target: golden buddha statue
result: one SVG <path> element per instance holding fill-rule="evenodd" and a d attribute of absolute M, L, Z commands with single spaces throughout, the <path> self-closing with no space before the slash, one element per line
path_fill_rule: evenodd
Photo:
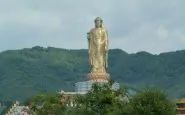
<path fill-rule="evenodd" d="M 95 24 L 95 28 L 93 28 L 87 33 L 88 45 L 89 61 L 91 68 L 91 73 L 95 75 L 100 75 L 105 78 L 107 79 L 107 73 L 106 71 L 108 67 L 108 60 L 107 62 L 108 56 L 108 34 L 107 29 L 106 29 L 102 27 L 103 21 L 100 17 L 98 17 L 94 20 Z M 104 76 L 102 76 L 103 74 Z M 99 76 L 95 76 L 97 77 Z"/>

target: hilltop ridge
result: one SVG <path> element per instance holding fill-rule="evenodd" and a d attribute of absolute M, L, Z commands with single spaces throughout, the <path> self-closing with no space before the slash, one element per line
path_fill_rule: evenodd
<path fill-rule="evenodd" d="M 18 50 L 10 50 L 4 51 L 0 53 L 0 98 L 4 100 L 10 99 L 15 100 L 24 100 L 38 92 L 43 91 L 57 91 L 61 89 L 61 88 L 66 91 L 73 91 L 75 82 L 85 80 L 85 75 L 89 72 L 88 57 L 87 49 L 73 50 L 74 49 L 69 50 L 65 49 L 50 47 L 46 48 L 38 46 L 31 48 L 26 48 Z M 156 55 L 144 51 L 130 54 L 120 49 L 110 49 L 108 61 L 109 61 L 109 66 L 108 71 L 113 79 L 121 84 L 121 85 L 126 86 L 134 90 L 136 90 L 147 87 L 156 87 L 164 89 L 172 98 L 180 98 L 185 96 L 184 90 L 185 90 L 184 84 L 185 82 L 185 50 L 163 53 Z"/>

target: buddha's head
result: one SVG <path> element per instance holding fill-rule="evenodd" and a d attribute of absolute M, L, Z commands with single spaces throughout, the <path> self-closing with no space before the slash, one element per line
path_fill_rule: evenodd
<path fill-rule="evenodd" d="M 101 28 L 102 26 L 103 20 L 99 17 L 98 17 L 94 20 L 95 24 L 96 29 L 97 28 Z"/>

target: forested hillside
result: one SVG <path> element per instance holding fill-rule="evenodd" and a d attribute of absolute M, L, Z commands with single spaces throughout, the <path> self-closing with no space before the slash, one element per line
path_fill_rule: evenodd
<path fill-rule="evenodd" d="M 45 48 L 37 46 L 30 49 L 28 48 L 18 50 L 14 50 L 4 51 L 0 53 L 0 100 L 24 100 L 29 97 L 39 92 L 44 91 L 59 91 L 61 88 L 66 91 L 73 91 L 74 87 L 74 83 L 78 81 L 82 81 L 87 80 L 85 76 L 89 71 L 88 58 L 88 54 L 86 49 L 78 50 L 69 50 L 50 47 Z M 129 54 L 119 49 L 110 49 L 109 52 L 109 72 L 114 80 L 120 83 L 122 86 L 126 86 L 130 88 L 135 90 L 147 87 L 156 87 L 163 88 L 170 96 L 174 98 L 178 98 L 185 97 L 185 50 L 180 51 L 164 53 L 157 55 L 153 55 L 149 53 L 145 52 L 139 52 L 135 54 Z"/>

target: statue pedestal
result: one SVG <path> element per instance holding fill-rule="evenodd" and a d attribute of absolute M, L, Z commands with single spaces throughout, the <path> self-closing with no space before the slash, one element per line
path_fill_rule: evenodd
<path fill-rule="evenodd" d="M 83 82 L 79 82 L 75 83 L 75 92 L 82 93 L 86 93 L 90 90 L 91 90 L 93 84 L 95 83 L 99 85 L 102 85 L 108 82 L 103 81 L 105 82 L 97 81 L 99 82 L 95 81 L 85 81 Z M 119 83 L 115 82 L 112 86 L 113 91 L 114 90 L 118 90 L 120 87 Z"/>
<path fill-rule="evenodd" d="M 108 82 L 109 82 L 110 78 L 110 75 L 107 73 L 88 73 L 87 76 L 88 80 L 83 82 L 77 82 L 75 85 L 75 91 L 78 92 L 82 92 L 84 93 L 89 91 L 90 90 L 91 90 L 93 84 L 96 83 L 99 85 L 102 85 Z M 120 86 L 119 85 L 117 82 L 115 82 L 112 87 L 113 90 L 115 90 L 119 89 Z"/>
<path fill-rule="evenodd" d="M 110 75 L 107 73 L 88 73 L 87 75 L 88 81 L 97 82 L 108 82 L 110 79 Z"/>

